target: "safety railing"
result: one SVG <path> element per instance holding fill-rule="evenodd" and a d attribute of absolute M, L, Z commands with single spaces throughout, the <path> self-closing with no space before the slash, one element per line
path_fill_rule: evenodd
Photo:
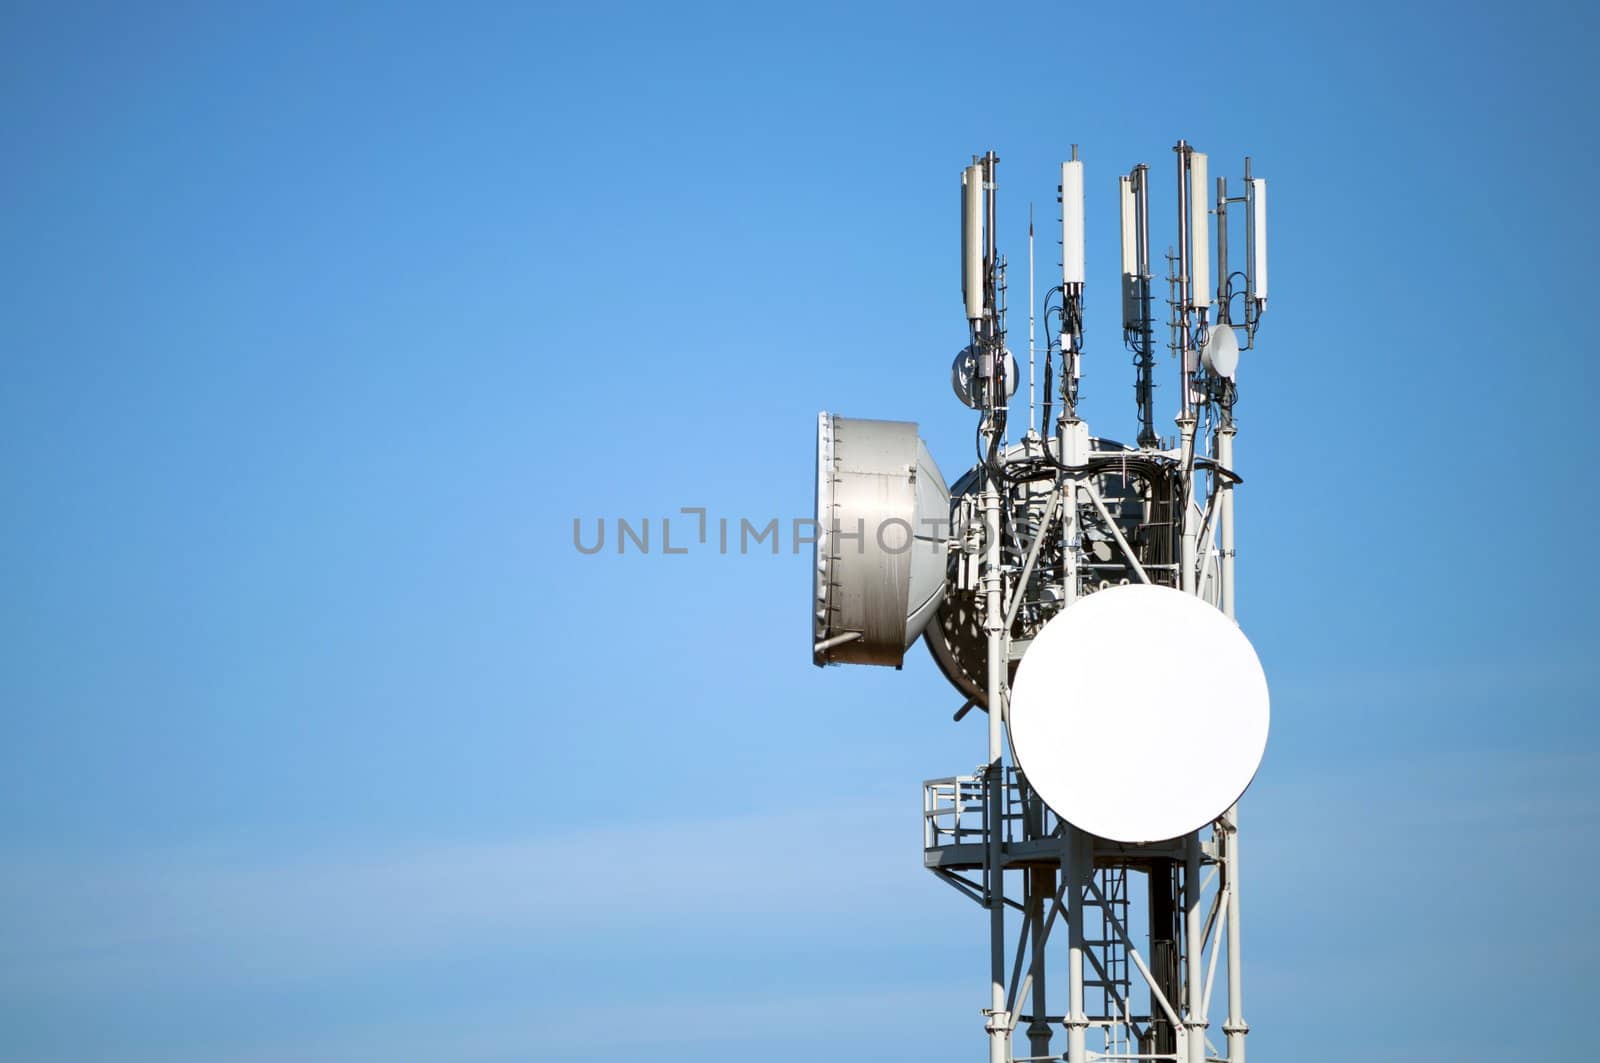
<path fill-rule="evenodd" d="M 955 845 L 983 843 L 986 839 L 987 791 L 985 774 L 977 773 L 924 781 L 924 849 L 933 849 Z M 1051 836 L 1060 824 L 1052 811 L 1032 797 L 1024 776 L 1013 767 L 1006 767 L 1002 797 L 1002 840 L 1007 843 Z"/>

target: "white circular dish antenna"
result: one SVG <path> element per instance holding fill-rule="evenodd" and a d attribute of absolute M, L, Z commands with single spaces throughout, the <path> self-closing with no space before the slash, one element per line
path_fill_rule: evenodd
<path fill-rule="evenodd" d="M 920 636 L 945 596 L 950 506 L 948 487 L 914 423 L 845 418 L 823 412 L 818 417 L 816 526 L 812 612 L 813 662 L 818 665 L 841 663 L 901 666 L 905 651 Z"/>
<path fill-rule="evenodd" d="M 1233 379 L 1237 369 L 1239 358 L 1239 348 L 1233 327 L 1224 321 L 1211 326 L 1208 339 L 1202 350 L 1202 362 L 1209 371 L 1218 376 Z"/>
<path fill-rule="evenodd" d="M 1199 598 L 1170 588 L 1139 584 L 1112 586 L 1079 600 L 1048 621 L 1026 650 L 1014 681 L 1008 719 L 1014 757 L 1031 786 L 1060 818 L 1092 835 L 1129 844 L 1159 841 L 1194 833 L 1226 811 L 1247 789 L 1263 757 L 1269 726 L 1269 696 L 1265 675 L 1253 647 L 1234 622 Z"/>

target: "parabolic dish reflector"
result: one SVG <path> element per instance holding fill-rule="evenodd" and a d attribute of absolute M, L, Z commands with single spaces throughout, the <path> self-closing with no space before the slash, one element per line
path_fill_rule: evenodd
<path fill-rule="evenodd" d="M 980 374 L 982 359 L 974 346 L 968 346 L 957 354 L 952 365 L 952 389 L 958 400 L 971 409 L 984 409 L 986 386 Z M 1000 368 L 1002 386 L 1006 400 L 1010 399 L 1017 389 L 1018 372 L 1015 358 L 1008 349 L 1003 351 Z"/>
<path fill-rule="evenodd" d="M 1219 322 L 1211 327 L 1209 337 L 1202 350 L 1202 361 L 1206 368 L 1213 373 L 1224 378 L 1233 379 L 1238 366 L 1240 353 L 1236 337 L 1232 326 L 1226 322 Z"/>
<path fill-rule="evenodd" d="M 906 649 L 921 635 L 945 594 L 950 501 L 948 487 L 914 423 L 837 417 L 825 412 L 819 415 L 817 445 L 817 489 L 813 600 L 813 659 L 815 664 L 843 663 L 900 666 Z"/>
<path fill-rule="evenodd" d="M 1205 601 L 1177 590 L 1142 584 L 1113 586 L 1078 600 L 1046 623 L 1023 655 L 1013 686 L 1008 719 L 1014 756 L 1031 786 L 1058 816 L 1092 835 L 1129 844 L 1178 838 L 1201 828 L 1226 811 L 1247 789 L 1264 755 L 1270 716 L 1267 682 L 1255 650 L 1235 623 Z"/>

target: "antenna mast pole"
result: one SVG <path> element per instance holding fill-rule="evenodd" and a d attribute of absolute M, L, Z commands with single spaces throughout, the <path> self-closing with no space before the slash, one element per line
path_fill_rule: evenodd
<path fill-rule="evenodd" d="M 1223 1028 L 1227 1041 L 1228 1063 L 1246 1063 L 1245 1038 L 1249 1028 L 1243 1016 L 1239 846 L 1239 808 L 1236 802 L 1222 818 L 1223 864 L 1226 876 L 1226 938 L 1228 1011 Z M 1219 571 L 1219 608 L 1231 619 L 1236 619 L 1235 578 L 1235 531 L 1233 477 L 1222 477 L 1217 515 L 1220 544 Z M 1226 177 L 1218 177 L 1218 220 L 1219 326 L 1231 327 L 1231 275 L 1228 268 Z M 1223 469 L 1233 472 L 1236 430 L 1231 393 L 1222 406 L 1222 422 L 1217 435 L 1217 461 Z M 1254 213 L 1246 197 L 1247 257 L 1253 275 L 1255 267 Z M 1246 322 L 1251 338 L 1254 332 L 1254 284 L 1246 292 Z M 1248 156 L 1244 164 L 1246 191 L 1254 187 Z M 1230 390 L 1233 383 L 1223 382 Z"/>
<path fill-rule="evenodd" d="M 985 444 L 983 479 L 984 549 L 982 579 L 987 660 L 988 752 L 985 774 L 988 831 L 984 871 L 984 902 L 990 918 L 990 1005 L 986 1012 L 990 1063 L 1009 1063 L 1011 1020 L 1006 1008 L 1004 858 L 1002 825 L 1005 783 L 1003 726 L 1007 645 L 1004 616 L 1001 540 L 1001 501 L 998 463 L 1004 429 L 1006 394 L 1003 333 L 999 316 L 995 168 L 999 158 L 991 150 L 980 160 L 984 202 L 984 258 L 985 294 L 982 319 L 978 324 L 981 366 L 988 379 L 982 432 Z"/>

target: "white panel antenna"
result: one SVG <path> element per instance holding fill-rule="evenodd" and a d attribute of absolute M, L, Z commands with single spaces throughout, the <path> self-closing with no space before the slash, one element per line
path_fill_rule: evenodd
<path fill-rule="evenodd" d="M 1212 300 L 1210 270 L 1209 203 L 1207 155 L 1200 152 L 1191 152 L 1189 168 L 1189 202 L 1192 222 L 1191 227 L 1190 269 L 1191 273 L 1191 305 L 1197 307 L 1210 307 Z"/>
<path fill-rule="evenodd" d="M 1082 285 L 1085 281 L 1084 195 L 1082 161 L 1062 162 L 1059 189 L 1062 213 L 1062 276 L 1064 285 Z"/>
<path fill-rule="evenodd" d="M 1121 285 L 1123 326 L 1126 331 L 1139 328 L 1141 317 L 1138 216 L 1134 189 L 1131 175 L 1122 175 L 1119 179 L 1119 191 L 1121 215 Z"/>
<path fill-rule="evenodd" d="M 981 165 L 974 164 L 964 169 L 962 177 L 962 284 L 966 316 L 970 322 L 983 318 L 984 296 L 983 259 L 984 255 L 983 226 L 983 174 Z"/>
<path fill-rule="evenodd" d="M 1267 237 L 1266 205 L 1267 201 L 1266 179 L 1253 177 L 1250 182 L 1251 205 L 1253 224 L 1253 260 L 1251 297 L 1259 304 L 1264 304 L 1268 296 Z"/>
<path fill-rule="evenodd" d="M 1122 272 L 1125 277 L 1137 274 L 1137 231 L 1132 180 L 1127 174 L 1119 177 L 1121 217 Z"/>

